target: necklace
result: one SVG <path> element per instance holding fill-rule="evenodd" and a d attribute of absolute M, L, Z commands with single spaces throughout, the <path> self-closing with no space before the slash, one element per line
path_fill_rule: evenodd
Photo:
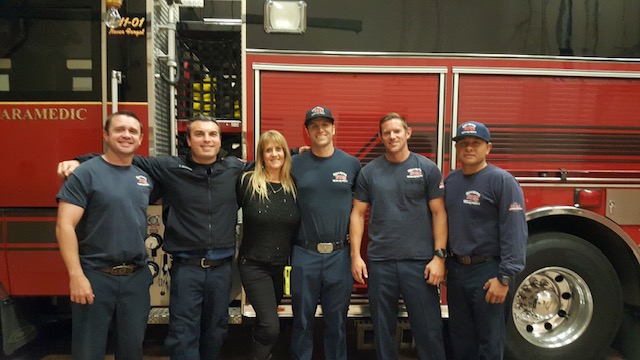
<path fill-rule="evenodd" d="M 280 187 L 276 190 L 271 183 L 272 182 L 267 182 L 268 185 L 274 194 L 280 192 L 283 188 L 283 187 L 280 183 Z"/>

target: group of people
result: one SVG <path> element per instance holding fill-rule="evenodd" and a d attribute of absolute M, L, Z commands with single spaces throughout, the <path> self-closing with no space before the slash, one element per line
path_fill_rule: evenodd
<path fill-rule="evenodd" d="M 346 322 L 353 282 L 367 283 L 377 356 L 381 359 L 397 358 L 395 338 L 399 296 L 404 299 L 419 359 L 445 359 L 438 285 L 447 280 L 451 340 L 455 359 L 502 359 L 509 292 L 515 275 L 523 268 L 527 232 L 522 191 L 512 175 L 486 162 L 491 146 L 490 131 L 481 123 L 470 121 L 459 126 L 454 140 L 461 167 L 445 179 L 433 161 L 408 149 L 411 129 L 402 114 L 390 113 L 381 118 L 378 129 L 386 153 L 361 168 L 358 159 L 334 147 L 335 123 L 330 109 L 318 105 L 306 113 L 304 125 L 311 141 L 310 150 L 293 156 L 283 135 L 273 129 L 260 135 L 254 164 L 227 155 L 221 147 L 220 128 L 214 118 L 197 116 L 188 123 L 187 140 L 191 153 L 182 157 L 142 157 L 133 155 L 142 141 L 142 126 L 135 114 L 123 111 L 108 116 L 102 133 L 108 150 L 100 156 L 84 156 L 59 163 L 58 174 L 67 178 L 57 196 L 59 203 L 57 235 L 61 253 L 69 273 L 73 323 L 72 352 L 77 359 L 103 359 L 110 322 L 115 321 L 116 359 L 140 359 L 149 306 L 148 286 L 152 280 L 145 264 L 146 205 L 161 196 L 165 229 L 164 250 L 172 255 L 169 330 L 165 343 L 171 359 L 217 359 L 227 333 L 229 292 L 231 288 L 231 261 L 235 254 L 235 229 L 238 207 L 243 208 L 243 234 L 238 263 L 242 284 L 256 313 L 250 359 L 268 359 L 279 334 L 278 305 L 283 296 L 283 268 L 290 263 L 293 318 L 291 358 L 312 359 L 316 305 L 321 304 L 324 326 L 324 353 L 326 359 L 347 359 Z M 361 254 L 366 211 L 370 207 L 366 263 Z"/>

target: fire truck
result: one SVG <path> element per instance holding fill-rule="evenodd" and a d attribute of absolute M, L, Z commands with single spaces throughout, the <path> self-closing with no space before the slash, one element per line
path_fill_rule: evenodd
<path fill-rule="evenodd" d="M 224 147 L 230 154 L 252 160 L 259 133 L 273 128 L 283 133 L 292 147 L 310 145 L 303 126 L 304 112 L 315 105 L 329 106 L 335 116 L 335 145 L 366 163 L 385 152 L 377 133 L 379 117 L 390 111 L 405 114 L 413 130 L 409 148 L 432 159 L 445 175 L 458 167 L 451 137 L 459 123 L 469 120 L 485 122 L 492 131 L 493 146 L 489 161 L 511 172 L 524 188 L 529 232 L 526 267 L 516 280 L 507 337 L 507 353 L 513 359 L 600 359 L 612 343 L 624 353 L 637 338 L 640 303 L 640 30 L 639 1 L 613 0 L 604 5 L 591 1 L 528 2 L 400 1 L 293 1 L 199 0 L 181 1 L 17 0 L 0 3 L 0 162 L 4 167 L 0 181 L 0 314 L 4 351 L 8 354 L 35 336 L 38 324 L 65 313 L 68 306 L 68 278 L 55 240 L 56 194 L 62 182 L 55 174 L 57 162 L 102 149 L 100 133 L 104 117 L 117 109 L 133 110 L 143 119 L 145 138 L 139 153 L 152 156 L 184 154 L 184 121 L 199 112 L 220 119 Z M 151 288 L 153 307 L 150 323 L 167 320 L 169 255 L 162 253 L 162 221 L 158 205 L 151 205 L 148 218 L 150 267 L 156 276 Z M 359 320 L 359 345 L 368 345 L 360 337 L 367 329 L 366 286 L 355 285 L 348 315 Z M 229 308 L 234 320 L 254 315 L 236 280 Z M 120 12 L 107 28 L 102 21 L 114 8 Z M 406 329 L 406 310 L 400 305 L 399 330 Z M 442 315 L 447 318 L 446 287 L 442 288 Z M 281 316 L 292 315 L 285 297 Z"/>

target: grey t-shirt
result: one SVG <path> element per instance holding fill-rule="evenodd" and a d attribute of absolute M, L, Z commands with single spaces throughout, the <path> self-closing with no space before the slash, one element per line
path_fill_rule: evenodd
<path fill-rule="evenodd" d="M 369 260 L 427 260 L 433 258 L 434 244 L 431 213 L 428 202 L 433 199 L 444 196 L 444 187 L 442 183 L 442 175 L 435 163 L 421 155 L 411 152 L 409 157 L 403 163 L 391 163 L 382 155 L 363 167 L 359 177 L 354 195 L 355 199 L 370 204 L 369 239 L 367 256 Z"/>
<path fill-rule="evenodd" d="M 147 254 L 144 244 L 147 228 L 146 222 L 149 199 L 153 184 L 147 174 L 135 166 L 115 166 L 107 163 L 100 155 L 84 163 L 74 171 L 71 177 L 64 182 L 56 198 L 86 209 L 76 229 L 78 239 L 81 264 L 86 269 L 129 263 L 144 264 Z"/>

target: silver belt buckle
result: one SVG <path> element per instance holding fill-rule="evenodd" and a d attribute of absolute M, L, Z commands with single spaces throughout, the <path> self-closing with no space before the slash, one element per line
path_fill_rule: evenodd
<path fill-rule="evenodd" d="M 200 261 L 200 266 L 203 268 L 210 268 L 211 266 L 206 264 L 205 260 L 206 260 L 205 258 L 201 258 Z"/>
<path fill-rule="evenodd" d="M 334 243 L 318 243 L 317 246 L 317 251 L 322 254 L 329 254 L 333 252 L 334 245 L 332 244 Z"/>
<path fill-rule="evenodd" d="M 115 266 L 111 269 L 110 274 L 116 276 L 127 276 L 133 273 L 133 266 L 129 265 L 117 265 L 119 266 Z"/>

